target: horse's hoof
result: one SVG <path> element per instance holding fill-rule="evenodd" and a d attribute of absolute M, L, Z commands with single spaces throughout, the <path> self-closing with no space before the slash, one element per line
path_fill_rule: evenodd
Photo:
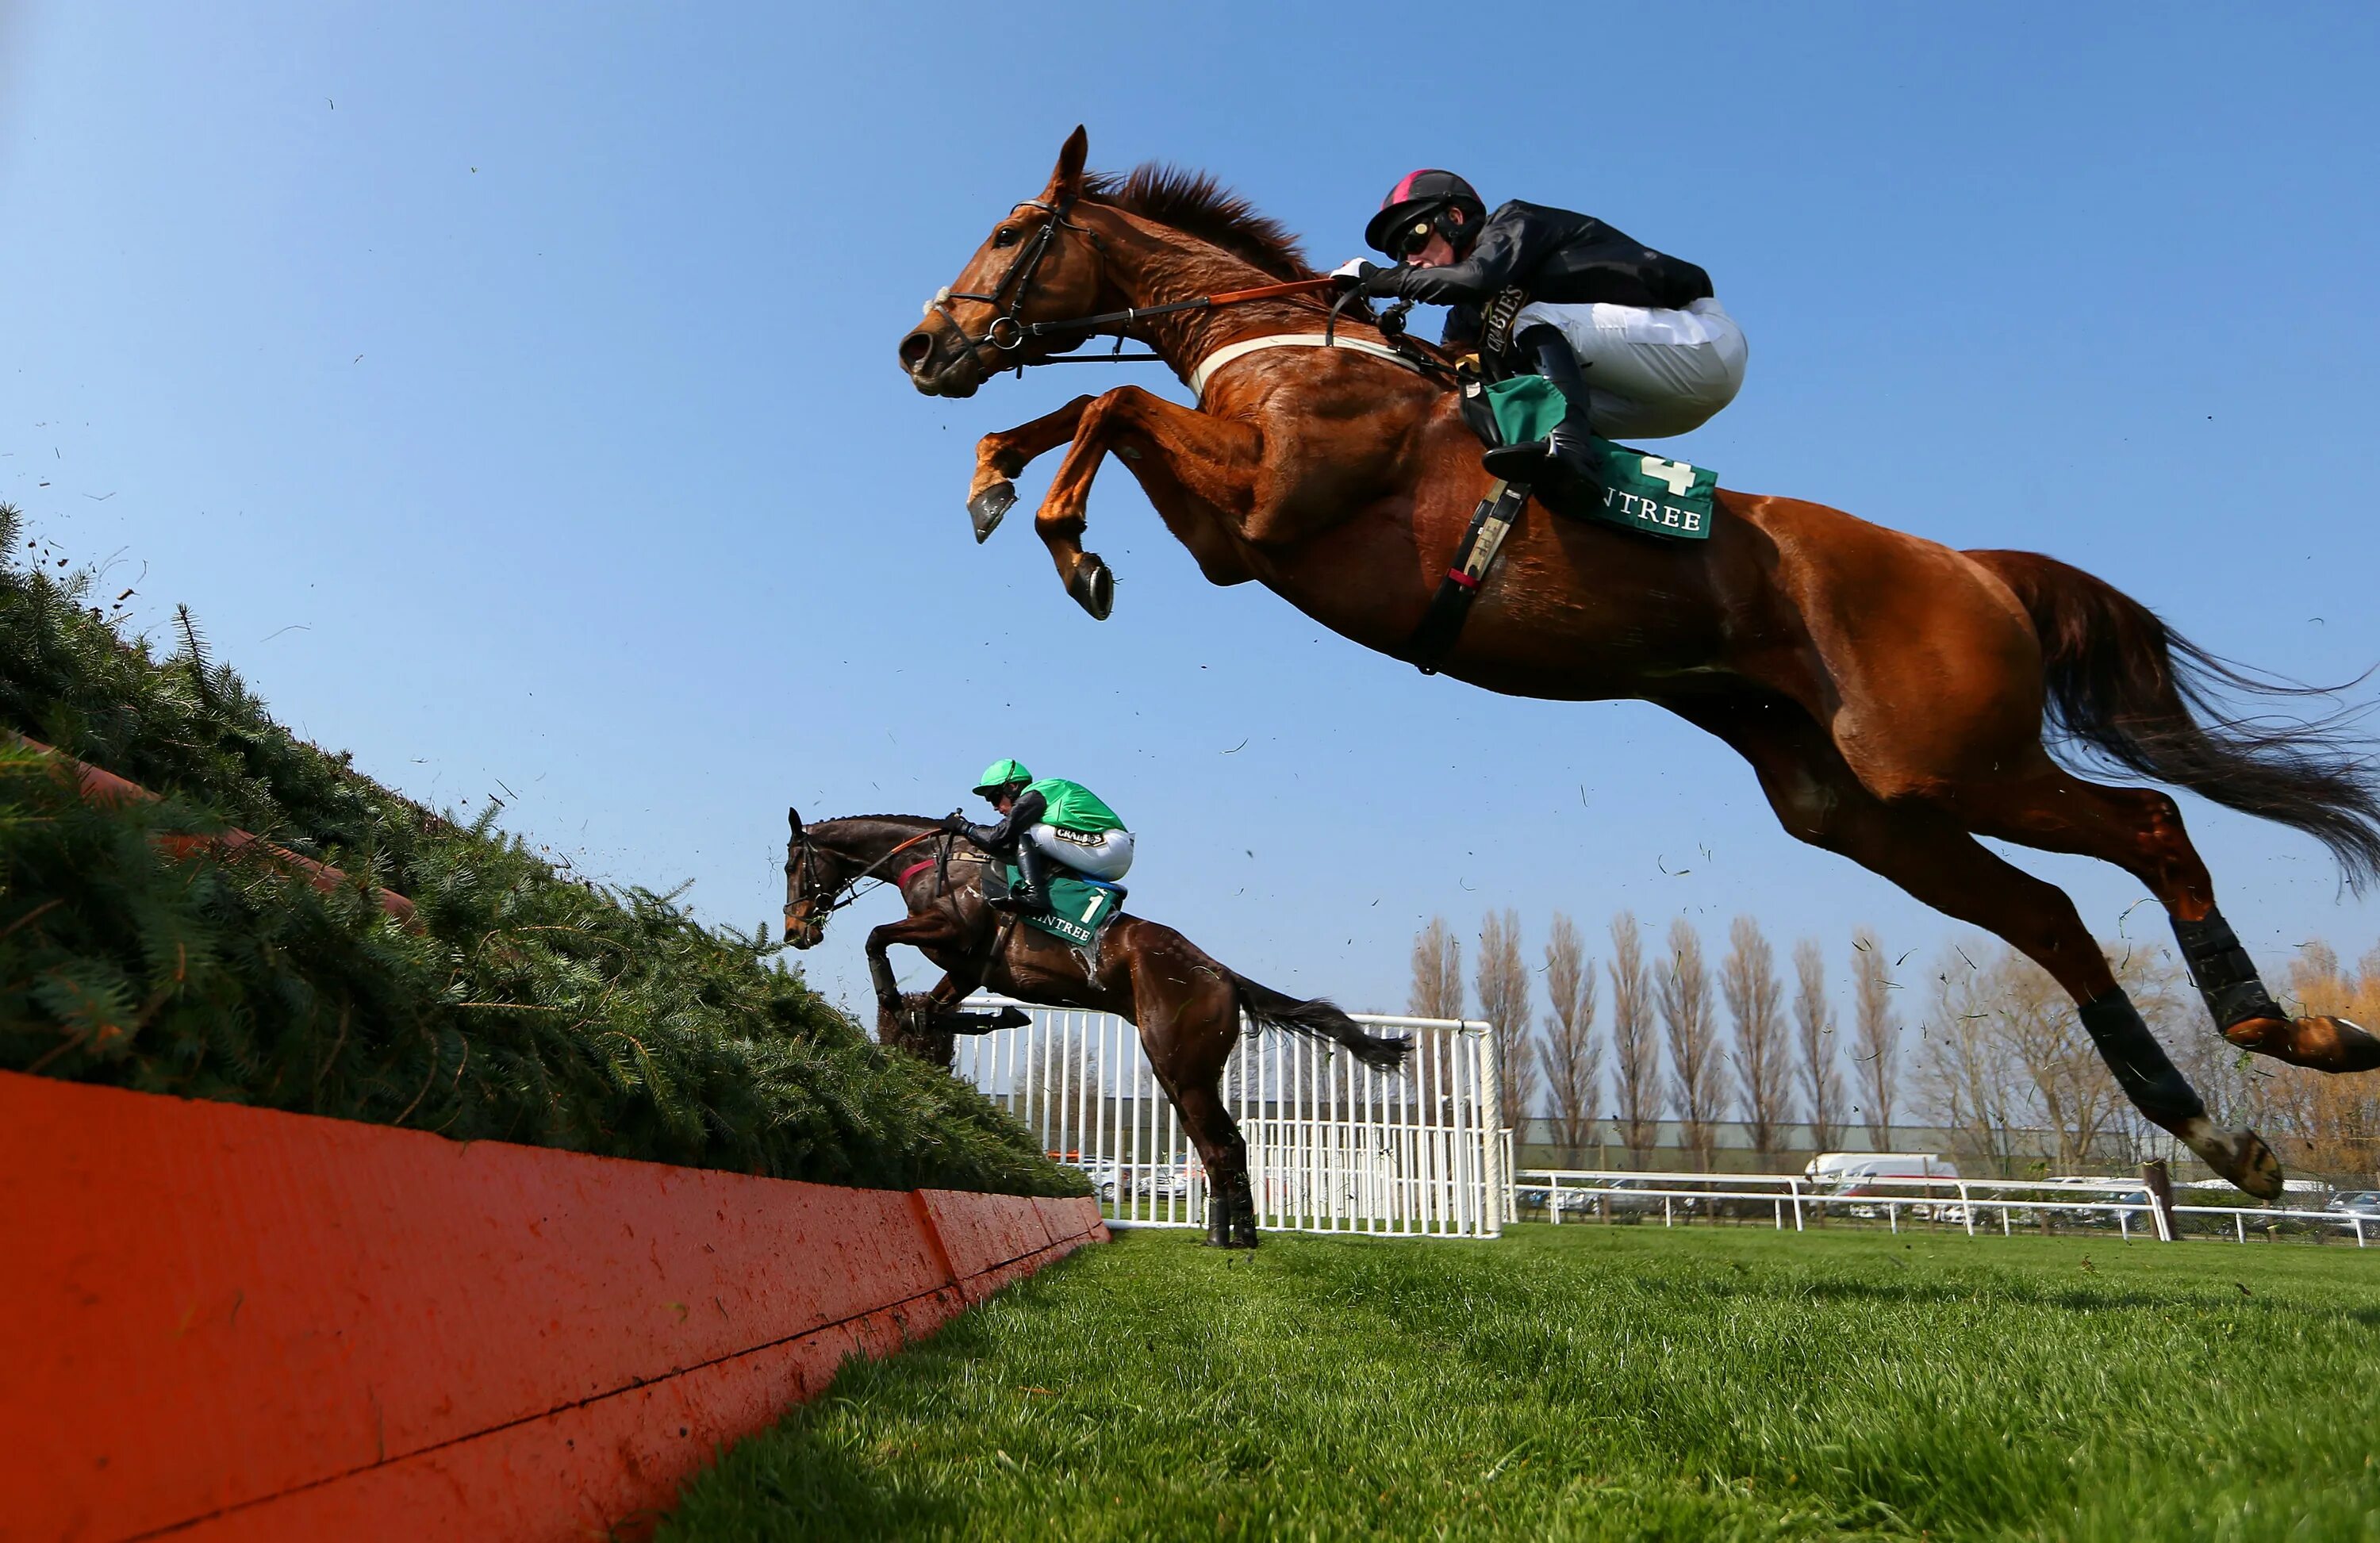
<path fill-rule="evenodd" d="M 1004 479 L 989 486 L 970 499 L 967 505 L 978 544 L 983 543 L 998 527 L 1004 516 L 1016 501 L 1015 490 L 1012 481 Z"/>
<path fill-rule="evenodd" d="M 2284 1192 L 2284 1174 L 2279 1161 L 2253 1130 L 2223 1131 L 2202 1118 L 2189 1122 L 2178 1134 L 2185 1144 L 2224 1180 L 2254 1197 L 2268 1200 L 2279 1199 Z"/>
<path fill-rule="evenodd" d="M 2352 1020 L 2334 1015 L 2317 1015 L 2293 1019 L 2252 1018 L 2225 1027 L 2225 1038 L 2236 1046 L 2299 1066 L 2335 1075 L 2380 1069 L 2380 1039 Z"/>
<path fill-rule="evenodd" d="M 1104 562 L 1094 553 L 1086 553 L 1081 555 L 1067 584 L 1068 592 L 1096 620 L 1105 621 L 1111 614 L 1113 602 L 1113 576 Z"/>

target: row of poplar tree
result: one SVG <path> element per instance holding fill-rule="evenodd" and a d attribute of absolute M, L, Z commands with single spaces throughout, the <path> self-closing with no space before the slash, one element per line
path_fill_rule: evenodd
<path fill-rule="evenodd" d="M 1923 961 L 1913 950 L 1892 956 L 1872 929 L 1857 929 L 1840 961 L 1849 981 L 1848 1014 L 1838 1013 L 1825 945 L 1806 937 L 1792 945 L 1789 984 L 1775 948 L 1755 918 L 1736 917 L 1716 964 L 1697 926 L 1681 915 L 1657 938 L 1627 911 L 1610 920 L 1608 954 L 1597 960 L 1573 919 L 1556 912 L 1533 960 L 1515 910 L 1484 917 L 1466 982 L 1463 942 L 1441 916 L 1415 937 L 1408 1011 L 1419 1016 L 1484 1018 L 1499 1039 L 1507 1124 L 1543 1115 L 1549 1144 L 1583 1161 L 1590 1149 L 1616 1146 L 1645 1167 L 1657 1148 L 1674 1145 L 1694 1166 L 1714 1167 L 1722 1126 L 1737 1124 L 1754 1167 L 1771 1167 L 1783 1154 L 1842 1148 L 1855 1129 L 1875 1150 L 1895 1149 L 1895 1136 L 1947 1144 L 1979 1172 L 2065 1171 L 2166 1152 L 2168 1143 L 2123 1100 L 2061 989 L 2013 949 L 1952 942 Z M 2106 946 L 2116 974 L 2220 1121 L 2260 1128 L 2295 1169 L 2380 1183 L 2380 1091 L 2369 1077 L 2327 1077 L 2243 1057 L 2215 1034 L 2196 994 L 2167 950 L 2120 939 Z M 2380 1018 L 2380 946 L 2350 969 L 2324 944 L 2302 945 L 2284 972 L 2285 994 L 2302 1010 Z"/>

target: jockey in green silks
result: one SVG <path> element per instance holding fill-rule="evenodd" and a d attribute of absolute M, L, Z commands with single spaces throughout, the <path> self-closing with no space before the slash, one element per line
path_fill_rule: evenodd
<path fill-rule="evenodd" d="M 953 829 L 986 851 L 1015 859 L 1023 880 L 999 905 L 1024 915 L 1044 914 L 1050 909 L 1049 888 L 1053 864 L 1102 881 L 1118 882 L 1131 868 L 1135 839 L 1111 808 L 1082 784 L 1059 778 L 1036 779 L 1020 761 L 1005 758 L 988 766 L 974 792 L 989 800 L 1002 817 L 998 825 L 978 826 L 953 816 Z"/>

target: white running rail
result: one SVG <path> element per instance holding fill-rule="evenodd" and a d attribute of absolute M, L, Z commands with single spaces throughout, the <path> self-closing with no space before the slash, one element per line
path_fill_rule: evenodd
<path fill-rule="evenodd" d="M 1515 1196 L 1548 1213 L 1550 1221 L 1625 1215 L 1647 1219 L 1657 1209 L 1667 1225 L 1690 1218 L 1718 1201 L 1768 1205 L 1776 1229 L 1801 1231 L 1829 1212 L 1884 1218 L 1896 1234 L 1903 1219 L 1962 1226 L 1969 1236 L 1996 1223 L 2006 1236 L 2019 1221 L 2106 1219 L 2114 1222 L 2127 1240 L 2134 1224 L 2150 1236 L 2170 1241 L 2167 1224 L 2137 1180 L 2004 1180 L 1931 1178 L 1817 1182 L 1797 1175 L 1532 1169 L 1515 1173 Z M 2352 1233 L 2359 1248 L 2380 1231 L 2380 1220 L 2348 1212 L 2176 1203 L 2172 1210 L 2180 1216 L 2222 1217 L 2231 1224 L 2216 1232 L 2247 1243 L 2251 1218 L 2259 1218 L 2256 1232 L 2276 1221 L 2338 1227 Z"/>
<path fill-rule="evenodd" d="M 1500 1236 L 1511 1194 L 1506 1134 L 1498 1124 L 1499 1069 L 1494 1038 L 1481 1022 L 1354 1014 L 1373 1034 L 1412 1036 L 1414 1052 L 1399 1073 L 1367 1068 L 1345 1051 L 1303 1035 L 1244 1026 L 1221 1089 L 1246 1141 L 1260 1229 L 1432 1237 Z M 1133 1026 L 1113 1014 L 1044 1006 L 978 994 L 963 1004 L 969 1009 L 1014 1006 L 1032 1015 L 1028 1026 L 958 1039 L 953 1070 L 1033 1131 L 1050 1155 L 1090 1174 L 1111 1226 L 1204 1226 L 1207 1176 L 1171 1102 L 1157 1087 Z"/>

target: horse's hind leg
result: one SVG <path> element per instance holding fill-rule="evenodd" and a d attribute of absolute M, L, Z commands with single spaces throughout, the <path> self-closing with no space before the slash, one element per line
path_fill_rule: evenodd
<path fill-rule="evenodd" d="M 2380 1039 L 2351 1020 L 2327 1015 L 2292 1018 L 2274 1002 L 2248 954 L 2215 905 L 2211 877 L 2188 836 L 2177 804 L 2161 791 L 2099 785 L 2076 777 L 2042 754 L 2032 774 L 1957 790 L 1947 802 L 1976 831 L 2040 848 L 2093 857 L 2113 863 L 2138 878 L 2168 911 L 2186 966 L 2222 1034 L 2235 1045 L 2297 1065 L 2335 1073 L 2380 1069 Z"/>
<path fill-rule="evenodd" d="M 2149 1033 L 2067 895 L 1991 854 L 1948 813 L 1922 803 L 1881 800 L 1860 783 L 1815 723 L 1791 705 L 1774 701 L 1750 710 L 1680 708 L 1681 713 L 1726 740 L 1752 763 L 1781 822 L 1797 838 L 1849 857 L 1930 906 L 1998 936 L 2046 969 L 2082 1008 L 2082 1021 L 2122 1090 L 2144 1115 L 2177 1136 L 2218 1173 L 2250 1194 L 2270 1198 L 2281 1193 L 2280 1166 L 2255 1133 L 2216 1127 L 2200 1099 Z"/>
<path fill-rule="evenodd" d="M 1245 1137 L 1220 1096 L 1222 1075 L 1239 1033 L 1237 993 L 1226 981 L 1184 961 L 1159 955 L 1140 960 L 1134 968 L 1135 1020 L 1152 1071 L 1175 1107 L 1207 1170 L 1209 1183 L 1208 1245 L 1229 1247 L 1257 1247 L 1254 1202 Z"/>

